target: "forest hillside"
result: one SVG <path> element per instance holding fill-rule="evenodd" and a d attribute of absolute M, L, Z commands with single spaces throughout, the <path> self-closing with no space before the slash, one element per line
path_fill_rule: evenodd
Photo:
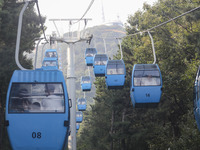
<path fill-rule="evenodd" d="M 156 52 L 157 59 L 156 63 L 160 66 L 162 76 L 163 86 L 161 101 L 157 108 L 133 108 L 130 97 L 131 74 L 134 64 L 151 64 L 154 60 L 150 38 L 147 32 L 140 34 L 134 34 L 139 32 L 145 31 L 186 12 L 192 9 L 200 6 L 199 0 L 160 0 L 152 6 L 144 4 L 143 9 L 130 16 L 126 27 L 127 37 L 123 38 L 122 45 L 123 52 L 126 69 L 126 82 L 123 90 L 107 90 L 104 78 L 96 79 L 95 85 L 96 87 L 96 94 L 94 98 L 95 103 L 91 107 L 93 109 L 84 113 L 84 122 L 80 124 L 81 129 L 78 132 L 78 141 L 77 145 L 79 150 L 142 150 L 164 150 L 168 149 L 179 150 L 181 149 L 188 150 L 200 149 L 199 143 L 200 139 L 200 135 L 194 118 L 193 109 L 193 90 L 195 77 L 200 60 L 200 27 L 199 29 L 200 20 L 199 16 L 200 10 L 197 10 L 171 22 L 151 30 L 150 32 L 153 38 Z M 117 53 L 116 58 L 120 59 L 120 53 Z"/>

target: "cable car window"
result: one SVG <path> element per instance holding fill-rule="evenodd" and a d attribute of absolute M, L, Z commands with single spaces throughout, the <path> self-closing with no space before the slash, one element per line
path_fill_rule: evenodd
<path fill-rule="evenodd" d="M 56 61 L 44 61 L 43 66 L 56 66 Z"/>
<path fill-rule="evenodd" d="M 98 58 L 95 58 L 95 65 L 101 65 L 101 61 L 99 56 Z"/>
<path fill-rule="evenodd" d="M 96 53 L 94 49 L 87 49 L 86 52 L 86 56 L 89 57 L 93 57 Z"/>
<path fill-rule="evenodd" d="M 80 112 L 76 112 L 76 117 L 82 117 L 82 113 Z"/>
<path fill-rule="evenodd" d="M 101 60 L 101 64 L 99 65 L 106 65 L 107 61 L 107 57 L 102 57 Z"/>
<path fill-rule="evenodd" d="M 95 57 L 95 65 L 106 65 L 107 61 L 107 57 Z"/>
<path fill-rule="evenodd" d="M 124 74 L 124 65 L 122 64 L 117 64 L 116 66 L 117 74 Z"/>
<path fill-rule="evenodd" d="M 57 112 L 60 113 L 60 112 L 64 113 L 64 94 L 63 87 L 61 83 L 54 83 L 48 84 L 50 83 L 39 83 L 33 84 L 35 83 L 13 83 L 12 86 L 10 94 L 9 103 L 8 109 L 9 113 L 38 113 L 49 112 L 53 113 Z"/>
<path fill-rule="evenodd" d="M 44 56 L 49 57 L 57 57 L 57 56 L 56 52 L 46 52 L 46 55 Z"/>
<path fill-rule="evenodd" d="M 111 64 L 107 65 L 107 74 L 109 75 L 120 74 L 124 74 L 124 65 L 122 64 Z"/>
<path fill-rule="evenodd" d="M 90 77 L 82 77 L 82 83 L 90 83 Z"/>
<path fill-rule="evenodd" d="M 85 99 L 79 99 L 78 101 L 78 105 L 82 105 L 86 104 Z"/>
<path fill-rule="evenodd" d="M 148 71 L 142 70 L 144 71 L 135 71 L 134 74 L 134 86 L 157 86 L 161 85 L 161 81 L 159 71 L 157 70 L 152 71 Z"/>

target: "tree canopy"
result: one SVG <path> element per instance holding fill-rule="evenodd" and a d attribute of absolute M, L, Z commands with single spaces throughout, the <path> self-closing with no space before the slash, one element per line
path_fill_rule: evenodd
<path fill-rule="evenodd" d="M 19 69 L 16 64 L 15 61 L 15 49 L 17 33 L 18 22 L 19 14 L 23 5 L 22 3 L 15 3 L 15 1 L 11 0 L 0 0 L 0 61 L 0 98 L 0 111 L 1 109 L 0 118 L 1 118 L 0 122 L 1 126 L 0 125 L 1 130 L 0 135 L 0 149 L 5 149 L 3 150 L 9 149 L 8 146 L 9 145 L 7 140 L 5 127 L 4 126 L 4 112 L 6 97 L 7 90 L 10 79 L 13 72 L 15 70 Z M 24 54 L 24 52 L 26 52 L 30 53 L 34 50 L 35 46 L 35 39 L 40 37 L 42 32 L 41 33 L 41 29 L 40 24 L 41 24 L 40 19 L 36 12 L 34 7 L 34 3 L 30 3 L 24 14 L 21 38 L 20 50 L 19 59 L 22 65 L 26 68 L 32 68 L 32 60 L 27 58 Z M 44 23 L 45 19 L 46 18 L 42 17 L 42 23 Z"/>

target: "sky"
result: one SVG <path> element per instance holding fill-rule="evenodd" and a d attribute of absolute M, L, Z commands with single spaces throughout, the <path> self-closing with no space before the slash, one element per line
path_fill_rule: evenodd
<path fill-rule="evenodd" d="M 126 23 L 129 15 L 133 15 L 137 10 L 141 10 L 143 6 L 144 1 L 145 2 L 151 5 L 157 1 L 158 0 L 94 0 L 94 2 L 90 9 L 87 13 L 84 18 L 91 18 L 92 20 L 87 22 L 87 27 L 98 25 L 103 23 L 102 10 L 102 3 L 103 5 L 104 14 L 105 18 L 105 22 L 113 21 L 118 19 L 118 15 L 120 20 L 124 23 Z M 45 25 L 47 28 L 46 34 L 50 34 L 53 32 L 51 31 L 56 31 L 56 29 L 52 21 L 49 21 L 49 19 L 67 19 L 71 18 L 80 19 L 83 15 L 87 9 L 89 5 L 92 0 L 38 0 L 41 15 L 47 17 L 47 19 Z M 68 31 L 70 29 L 68 28 L 69 22 L 64 21 L 66 22 L 56 22 L 56 24 L 58 28 L 61 33 Z M 77 30 L 79 25 L 75 25 L 72 30 Z M 80 28 L 82 27 L 83 29 L 84 22 L 81 22 Z"/>

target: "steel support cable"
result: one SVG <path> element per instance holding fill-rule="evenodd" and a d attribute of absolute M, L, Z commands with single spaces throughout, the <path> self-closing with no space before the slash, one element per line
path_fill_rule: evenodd
<path fill-rule="evenodd" d="M 139 32 L 132 34 L 127 35 L 121 38 L 125 38 L 130 36 L 134 36 L 135 35 L 144 33 L 159 27 L 164 25 L 179 18 L 186 15 L 199 9 L 200 9 L 200 5 L 199 7 L 197 7 L 186 12 L 178 16 L 168 20 L 168 21 L 162 23 L 149 29 Z"/>
<path fill-rule="evenodd" d="M 49 42 L 46 37 L 43 24 L 42 22 L 42 18 L 40 12 L 39 5 L 38 4 L 38 0 L 35 0 L 36 6 L 37 6 L 38 14 L 40 19 L 42 30 L 43 30 L 44 38 L 47 42 Z"/>
<path fill-rule="evenodd" d="M 77 21 L 71 24 L 75 24 L 82 20 L 89 10 L 93 4 L 94 2 L 94 0 L 92 0 L 89 5 L 87 9 L 80 19 Z M 85 25 L 87 22 L 86 20 Z"/>

